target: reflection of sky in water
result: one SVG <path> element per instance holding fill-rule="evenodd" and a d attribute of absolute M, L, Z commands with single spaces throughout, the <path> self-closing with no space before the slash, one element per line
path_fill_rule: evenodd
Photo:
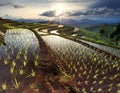
<path fill-rule="evenodd" d="M 39 44 L 37 39 L 33 33 L 28 30 L 24 29 L 17 29 L 19 30 L 14 29 L 10 29 L 10 31 L 9 29 L 5 35 L 5 41 L 6 45 L 5 46 L 1 45 L 3 46 L 0 46 L 0 55 L 3 57 L 9 55 L 11 55 L 11 57 L 15 57 L 19 51 L 22 51 L 24 54 L 26 50 L 28 54 L 32 54 L 34 50 L 35 55 L 36 54 L 40 53 L 39 52 Z"/>
<path fill-rule="evenodd" d="M 83 40 L 80 39 L 80 41 L 87 43 L 93 46 L 108 52 L 116 56 L 120 57 L 120 50 L 107 46 L 98 44 L 91 42 Z"/>
<path fill-rule="evenodd" d="M 104 55 L 100 55 L 102 54 L 97 51 L 94 51 L 94 50 L 83 45 L 67 39 L 66 39 L 59 36 L 51 35 L 49 36 L 42 36 L 43 39 L 46 43 L 47 44 L 52 48 L 50 49 L 53 49 L 56 53 L 66 59 L 67 58 L 65 58 L 66 56 L 69 61 L 72 56 L 74 61 L 74 59 L 78 59 L 78 61 L 81 61 L 81 58 L 85 58 L 86 60 L 87 56 L 89 58 L 94 58 L 96 55 L 100 61 L 105 60 L 108 60 L 109 62 L 113 61 L 109 59 L 110 58 L 106 59 Z"/>
<path fill-rule="evenodd" d="M 88 52 L 94 53 L 94 51 L 78 43 L 72 41 L 58 36 L 52 35 L 48 36 L 44 36 L 42 37 L 45 42 L 56 52 L 59 54 L 66 53 L 67 53 L 69 57 L 70 56 L 73 55 L 71 56 L 79 55 L 81 55 L 79 56 L 86 54 L 84 55 L 88 55 Z M 82 51 L 85 50 L 84 52 Z"/>

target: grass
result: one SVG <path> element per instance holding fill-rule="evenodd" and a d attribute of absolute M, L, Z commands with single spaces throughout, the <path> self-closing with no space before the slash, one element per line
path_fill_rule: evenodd
<path fill-rule="evenodd" d="M 90 27 L 85 28 L 92 32 L 99 34 L 99 31 L 102 29 L 109 31 L 107 32 L 110 33 L 116 28 L 116 24 L 111 25 L 107 24 L 109 25 L 102 25 Z"/>
<path fill-rule="evenodd" d="M 79 37 L 86 40 L 98 43 L 107 45 L 111 45 L 111 41 L 107 39 L 102 37 L 98 34 L 92 33 L 91 32 L 84 29 L 80 29 L 80 31 L 78 33 L 78 37 Z"/>
<path fill-rule="evenodd" d="M 8 29 L 13 29 L 18 27 L 13 26 L 9 23 L 6 23 L 2 25 L 4 26 L 4 27 Z"/>
<path fill-rule="evenodd" d="M 2 85 L 2 89 L 5 91 L 7 88 L 6 80 Z"/>
<path fill-rule="evenodd" d="M 0 35 L 0 45 L 5 45 L 4 36 L 2 35 Z"/>
<path fill-rule="evenodd" d="M 117 24 L 106 24 L 102 25 L 94 26 L 85 28 L 83 28 L 89 31 L 90 32 L 95 33 L 99 36 L 101 36 L 101 39 L 103 38 L 105 40 L 100 40 L 98 40 L 102 42 L 98 42 L 96 41 L 98 43 L 104 44 L 112 47 L 120 48 L 120 44 L 116 44 L 116 42 L 115 41 L 110 39 L 110 37 L 109 37 L 112 32 L 116 29 Z M 103 29 L 105 31 L 104 34 L 105 35 L 101 35 L 100 30 Z M 120 43 L 119 41 L 118 43 Z M 94 40 L 93 41 L 95 42 Z M 103 41 L 104 41 L 104 42 L 103 43 Z"/>
<path fill-rule="evenodd" d="M 115 45 L 117 44 L 108 38 L 102 37 L 100 34 L 92 32 L 89 31 L 84 28 L 80 28 L 77 32 L 73 32 L 73 29 L 72 31 L 70 27 L 67 27 L 67 31 L 66 28 L 61 28 L 62 30 L 58 32 L 61 33 L 62 36 L 68 37 L 68 36 L 75 39 L 81 39 L 96 43 L 108 46 L 115 48 L 120 48 L 120 46 L 119 45 Z M 73 37 L 71 36 L 72 34 L 76 34 L 77 35 Z"/>

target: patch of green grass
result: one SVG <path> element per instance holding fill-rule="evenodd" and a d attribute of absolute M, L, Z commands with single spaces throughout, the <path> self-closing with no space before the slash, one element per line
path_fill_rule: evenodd
<path fill-rule="evenodd" d="M 82 28 L 77 32 L 78 36 L 75 38 L 81 38 L 85 40 L 97 43 L 109 46 L 118 47 L 120 46 L 116 46 L 115 42 L 112 41 L 108 38 L 103 37 L 99 34 L 92 32 L 89 31 L 83 28 Z"/>
<path fill-rule="evenodd" d="M 3 44 L 5 44 L 4 40 L 4 36 L 2 35 L 0 35 L 0 45 Z"/>
<path fill-rule="evenodd" d="M 112 25 L 102 25 L 90 27 L 87 28 L 88 30 L 95 33 L 99 33 L 101 29 L 107 30 L 108 33 L 111 33 L 116 27 L 115 26 L 117 25 L 114 24 Z"/>
<path fill-rule="evenodd" d="M 4 23 L 3 26 L 8 29 L 13 29 L 18 27 L 13 26 L 9 23 Z"/>

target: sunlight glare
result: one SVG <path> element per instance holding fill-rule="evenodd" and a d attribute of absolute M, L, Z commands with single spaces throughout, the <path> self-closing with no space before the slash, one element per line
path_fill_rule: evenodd
<path fill-rule="evenodd" d="M 58 16 L 62 14 L 66 11 L 68 10 L 66 5 L 64 4 L 56 4 L 53 8 L 53 10 L 57 11 L 56 12 L 56 16 Z"/>

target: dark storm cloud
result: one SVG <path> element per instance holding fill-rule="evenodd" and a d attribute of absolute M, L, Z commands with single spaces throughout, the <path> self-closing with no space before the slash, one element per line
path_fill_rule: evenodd
<path fill-rule="evenodd" d="M 120 15 L 120 8 L 116 9 L 106 8 L 108 7 L 104 7 L 100 8 L 96 8 L 88 9 L 84 9 L 80 10 L 67 13 L 68 16 L 97 16 L 98 14 L 98 16 L 102 15 L 103 16 L 116 15 Z"/>
<path fill-rule="evenodd" d="M 95 8 L 87 9 L 83 9 L 75 11 L 69 11 L 65 12 L 58 16 L 61 16 L 74 17 L 83 16 L 112 16 L 113 14 L 113 16 L 117 15 L 118 16 L 119 15 L 120 17 L 120 8 L 116 9 L 113 9 L 105 7 L 100 7 L 102 8 Z M 39 15 L 42 16 L 48 17 L 52 17 L 56 16 L 56 11 L 48 10 L 50 11 L 46 11 Z"/>
<path fill-rule="evenodd" d="M 101 0 L 98 0 L 96 3 L 90 6 L 91 8 L 104 7 L 115 9 L 120 8 L 120 0 L 103 0 L 105 1 Z"/>
<path fill-rule="evenodd" d="M 44 11 L 41 15 L 40 13 L 40 16 L 53 17 L 56 15 L 56 11 L 52 10 L 54 11 L 50 10 L 45 12 Z"/>

